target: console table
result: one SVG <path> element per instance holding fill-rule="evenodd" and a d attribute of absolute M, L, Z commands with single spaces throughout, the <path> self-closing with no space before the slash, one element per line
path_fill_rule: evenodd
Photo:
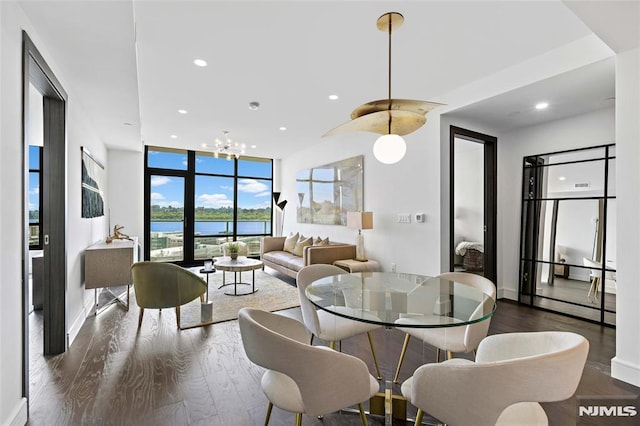
<path fill-rule="evenodd" d="M 96 315 L 114 303 L 118 303 L 128 311 L 129 305 L 129 293 L 132 282 L 131 265 L 138 261 L 138 246 L 137 237 L 132 237 L 132 240 L 115 240 L 109 244 L 104 241 L 96 243 L 85 249 L 84 265 L 85 283 L 85 289 L 94 289 L 94 299 L 96 310 Z M 97 288 L 101 288 L 111 293 L 112 299 L 99 309 Z M 124 293 L 117 295 L 112 292 L 110 287 L 126 286 L 126 303 L 123 299 Z"/>

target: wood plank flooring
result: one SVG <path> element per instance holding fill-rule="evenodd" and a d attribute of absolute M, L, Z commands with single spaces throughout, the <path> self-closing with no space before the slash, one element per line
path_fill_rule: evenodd
<path fill-rule="evenodd" d="M 244 354 L 237 321 L 231 321 L 202 328 L 180 331 L 176 329 L 175 314 L 172 309 L 146 311 L 141 330 L 137 329 L 138 309 L 132 296 L 131 309 L 127 312 L 115 305 L 99 315 L 87 319 L 71 348 L 64 354 L 53 357 L 42 357 L 42 338 L 36 331 L 31 334 L 30 425 L 263 425 L 267 402 L 260 388 L 262 369 L 252 364 Z M 490 334 L 522 331 L 555 330 L 575 331 L 589 339 L 591 345 L 588 362 L 576 395 L 639 395 L 640 389 L 609 377 L 610 361 L 615 353 L 615 330 L 551 313 L 533 309 L 507 301 L 500 301 L 491 323 Z M 380 329 L 372 334 L 384 376 L 393 375 L 404 335 L 400 331 Z M 436 351 L 412 339 L 399 380 L 405 380 L 422 362 L 433 362 Z M 552 425 L 575 425 L 576 397 L 563 402 L 543 404 Z M 334 413 L 325 416 L 323 420 L 305 416 L 303 425 L 359 425 L 359 416 L 348 413 Z M 343 341 L 343 351 L 360 357 L 375 371 L 365 335 Z M 296 419 L 293 414 L 274 408 L 270 425 L 293 425 Z M 300 319 L 299 307 L 282 312 L 286 315 Z M 31 314 L 32 329 L 38 330 L 39 312 Z M 383 425 L 383 418 L 370 416 L 369 425 Z M 407 425 L 412 423 L 396 421 L 396 425 Z"/>

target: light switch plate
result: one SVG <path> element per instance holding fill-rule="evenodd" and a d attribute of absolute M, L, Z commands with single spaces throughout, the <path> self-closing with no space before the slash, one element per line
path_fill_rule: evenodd
<path fill-rule="evenodd" d="M 409 213 L 399 213 L 398 216 L 398 223 L 411 223 L 411 214 Z"/>

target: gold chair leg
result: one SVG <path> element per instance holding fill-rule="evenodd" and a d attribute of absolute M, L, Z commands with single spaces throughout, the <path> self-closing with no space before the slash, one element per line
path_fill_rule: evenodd
<path fill-rule="evenodd" d="M 408 334 L 406 334 L 405 337 L 400 356 L 395 374 L 393 381 L 395 383 L 399 382 L 398 381 L 399 372 L 405 356 L 409 341 L 411 336 Z"/>
<path fill-rule="evenodd" d="M 416 416 L 415 422 L 415 426 L 420 426 L 422 422 L 424 412 L 420 409 L 418 409 Z"/>
<path fill-rule="evenodd" d="M 296 426 L 301 426 L 302 424 L 302 413 L 296 413 Z"/>
<path fill-rule="evenodd" d="M 477 348 L 475 349 L 473 349 L 474 358 L 474 360 L 477 355 Z"/>
<path fill-rule="evenodd" d="M 176 314 L 177 326 L 179 330 L 181 328 L 180 317 L 180 306 L 178 306 L 174 309 L 176 310 Z"/>
<path fill-rule="evenodd" d="M 140 328 L 142 323 L 144 311 L 144 308 L 142 307 L 140 307 L 138 323 L 138 328 Z"/>
<path fill-rule="evenodd" d="M 439 363 L 440 359 L 440 355 L 441 351 L 440 348 L 436 348 L 436 363 Z"/>
<path fill-rule="evenodd" d="M 312 346 L 313 345 L 314 337 L 316 337 L 312 334 L 311 333 L 310 342 L 309 344 Z"/>
<path fill-rule="evenodd" d="M 374 363 L 376 369 L 377 377 L 378 380 L 382 380 L 382 377 L 379 368 L 378 363 L 373 344 L 370 332 L 367 332 L 367 335 L 371 350 Z"/>
<path fill-rule="evenodd" d="M 265 419 L 264 426 L 268 426 L 269 421 L 273 406 L 273 405 L 270 400 L 269 402 Z"/>
<path fill-rule="evenodd" d="M 334 350 L 335 350 L 335 341 L 330 341 L 329 343 L 329 347 Z"/>
<path fill-rule="evenodd" d="M 449 360 L 453 358 L 453 352 L 449 350 L 447 350 L 447 360 Z"/>
<path fill-rule="evenodd" d="M 366 416 L 363 405 L 362 403 L 359 403 L 358 406 L 362 423 L 363 426 L 367 426 L 368 424 Z"/>
<path fill-rule="evenodd" d="M 204 293 L 200 295 L 200 299 L 201 303 L 204 303 L 205 301 L 204 297 Z"/>

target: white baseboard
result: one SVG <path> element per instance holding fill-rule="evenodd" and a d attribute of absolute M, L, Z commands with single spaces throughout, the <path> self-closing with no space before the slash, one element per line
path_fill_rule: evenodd
<path fill-rule="evenodd" d="M 629 363 L 618 359 L 618 357 L 614 357 L 611 361 L 611 376 L 617 379 L 633 385 L 640 387 L 640 365 L 634 364 Z"/>
<path fill-rule="evenodd" d="M 73 342 L 77 336 L 83 324 L 86 319 L 90 314 L 94 307 L 94 300 L 92 296 L 89 300 L 85 301 L 84 305 L 81 311 L 73 321 L 72 321 L 67 334 L 67 348 L 70 347 Z"/>
<path fill-rule="evenodd" d="M 25 398 L 21 398 L 18 404 L 14 409 L 7 420 L 7 423 L 5 423 L 5 426 L 23 426 L 28 422 L 27 399 Z"/>
<path fill-rule="evenodd" d="M 498 299 L 509 299 L 515 301 L 519 300 L 518 299 L 518 293 L 516 290 L 510 289 L 498 289 L 497 294 Z"/>

